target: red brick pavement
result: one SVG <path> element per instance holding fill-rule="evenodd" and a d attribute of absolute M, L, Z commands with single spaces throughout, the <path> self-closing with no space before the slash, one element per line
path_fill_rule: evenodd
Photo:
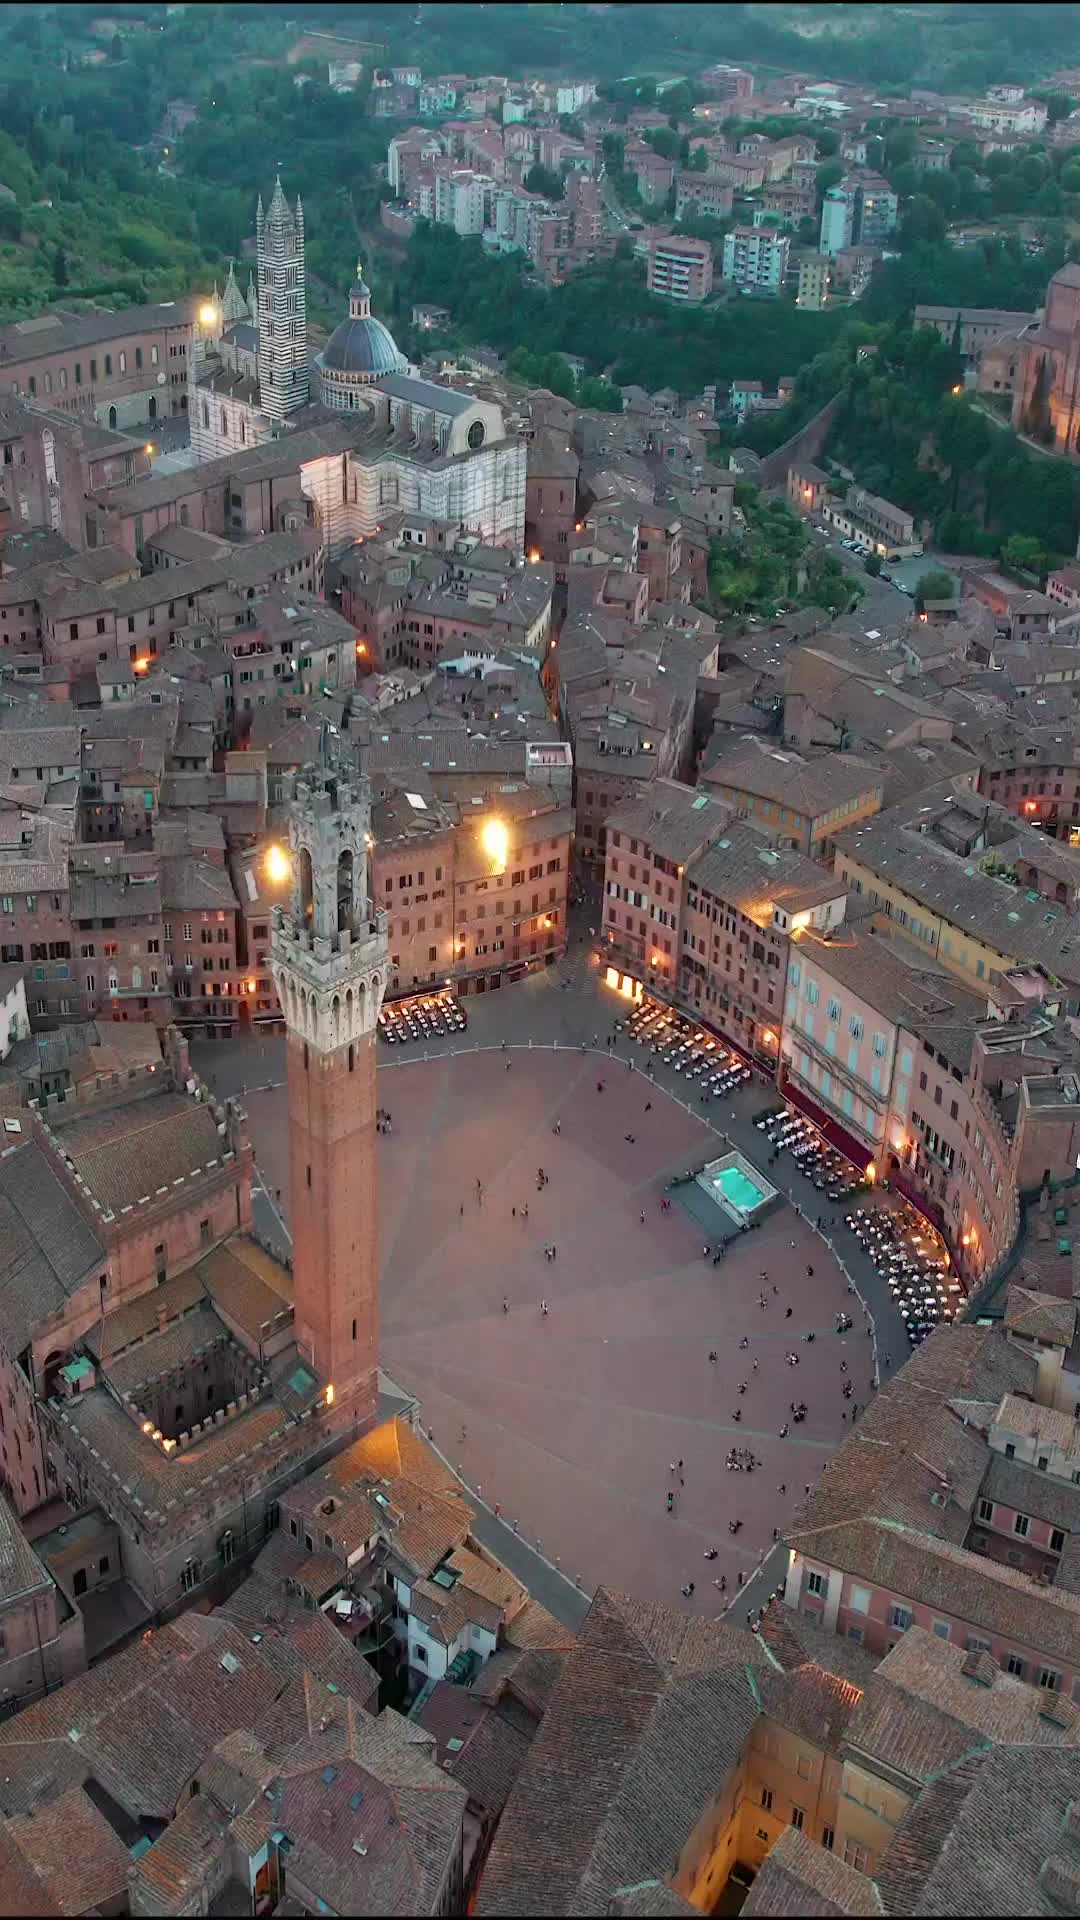
<path fill-rule="evenodd" d="M 420 1398 L 423 1422 L 466 1479 L 589 1590 L 601 1581 L 648 1598 L 678 1601 L 681 1584 L 695 1580 L 694 1609 L 712 1613 L 721 1603 L 711 1581 L 722 1570 L 733 1593 L 738 1569 L 749 1572 L 843 1433 L 840 1360 L 847 1357 L 858 1401 L 868 1397 L 871 1353 L 860 1316 L 844 1340 L 833 1331 L 837 1310 L 855 1304 L 824 1245 L 786 1205 L 755 1232 L 735 1241 L 720 1267 L 702 1259 L 702 1232 L 678 1207 L 660 1212 L 664 1181 L 723 1149 L 714 1132 L 639 1074 L 598 1054 L 517 1049 L 397 1064 L 380 1073 L 379 1096 L 394 1116 L 382 1149 L 382 1360 L 391 1376 Z M 257 1154 L 269 1180 L 287 1192 L 282 1092 L 249 1100 Z M 731 1444 L 750 1445 L 764 1464 L 751 1475 L 724 1469 Z M 808 1419 L 781 1441 L 778 1432 L 793 1398 L 808 1402 Z M 770 1273 L 767 1311 L 757 1305 L 761 1269 Z M 676 1484 L 676 1512 L 668 1516 L 665 1495 Z M 559 1249 L 554 1264 L 542 1257 L 548 1240 Z M 668 1470 L 683 1459 L 683 1488 Z M 737 1538 L 726 1532 L 731 1518 L 744 1522 Z M 538 1194 L 537 1167 L 550 1177 Z"/>

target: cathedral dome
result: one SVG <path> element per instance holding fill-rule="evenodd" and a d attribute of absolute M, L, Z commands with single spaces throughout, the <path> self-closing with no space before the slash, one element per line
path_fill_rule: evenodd
<path fill-rule="evenodd" d="M 385 325 L 371 315 L 369 290 L 358 262 L 356 279 L 350 291 L 349 315 L 337 327 L 316 360 L 320 397 L 324 405 L 337 409 L 355 409 L 360 399 L 359 390 L 375 383 L 385 376 L 407 370 L 408 363 Z"/>
<path fill-rule="evenodd" d="M 406 363 L 388 329 L 381 321 L 368 314 L 363 317 L 350 316 L 341 322 L 330 337 L 320 357 L 322 367 L 331 372 L 365 375 L 373 379 L 400 371 Z"/>

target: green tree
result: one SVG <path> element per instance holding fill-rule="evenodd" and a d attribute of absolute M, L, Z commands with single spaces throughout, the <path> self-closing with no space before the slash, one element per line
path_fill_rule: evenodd
<path fill-rule="evenodd" d="M 66 288 L 69 278 L 68 259 L 63 246 L 57 246 L 53 258 L 52 274 L 54 286 Z"/>
<path fill-rule="evenodd" d="M 679 135 L 669 127 L 648 130 L 644 136 L 647 143 L 651 145 L 656 152 L 663 157 L 674 160 L 679 156 Z"/>
<path fill-rule="evenodd" d="M 709 158 L 708 151 L 702 144 L 692 150 L 689 162 L 689 170 L 697 172 L 707 172 L 709 168 Z"/>
<path fill-rule="evenodd" d="M 961 141 L 952 149 L 949 159 L 949 166 L 954 171 L 968 170 L 977 171 L 979 166 L 979 157 L 978 150 L 973 143 Z"/>
<path fill-rule="evenodd" d="M 843 179 L 845 172 L 844 164 L 838 159 L 829 159 L 816 168 L 816 191 L 819 204 L 827 191 Z"/>
<path fill-rule="evenodd" d="M 884 144 L 884 157 L 887 171 L 914 159 L 917 151 L 918 138 L 913 128 L 901 126 L 892 131 L 886 136 Z"/>
<path fill-rule="evenodd" d="M 864 561 L 864 571 L 872 577 L 880 576 L 882 569 L 882 561 L 880 556 L 872 552 L 866 555 Z"/>
<path fill-rule="evenodd" d="M 1020 533 L 1012 533 L 1001 548 L 1001 560 L 1010 570 L 1018 573 L 1027 572 L 1043 576 L 1047 568 L 1047 555 L 1042 543 L 1037 537 Z"/>
<path fill-rule="evenodd" d="M 955 590 L 951 576 L 942 568 L 929 568 L 917 581 L 915 591 L 915 604 L 918 611 L 923 611 L 927 601 L 947 600 L 952 598 Z"/>
<path fill-rule="evenodd" d="M 123 61 L 124 57 L 124 47 L 121 35 L 117 31 L 113 36 L 110 45 L 110 59 L 115 62 Z"/>
<path fill-rule="evenodd" d="M 560 199 L 564 197 L 564 183 L 561 175 L 545 167 L 539 163 L 535 163 L 524 176 L 524 185 L 528 191 L 550 199 Z"/>
<path fill-rule="evenodd" d="M 946 223 L 944 215 L 934 200 L 924 193 L 918 193 L 913 196 L 906 209 L 900 228 L 901 245 L 906 249 L 922 244 L 934 244 L 944 240 L 946 232 Z"/>

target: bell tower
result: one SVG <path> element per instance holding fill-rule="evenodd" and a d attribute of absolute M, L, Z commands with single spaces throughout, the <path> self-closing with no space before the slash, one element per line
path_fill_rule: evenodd
<path fill-rule="evenodd" d="M 363 1430 L 374 1422 L 377 1396 L 379 1256 L 378 1251 L 376 1139 L 376 1028 L 388 972 L 386 917 L 375 912 L 369 895 L 370 795 L 366 778 L 324 766 L 307 767 L 298 779 L 289 826 L 292 884 L 289 909 L 274 908 L 271 965 L 287 1027 L 290 1194 L 297 1341 L 343 1416 Z"/>
<path fill-rule="evenodd" d="M 258 366 L 261 411 L 278 424 L 292 412 L 306 404 L 310 396 L 306 320 L 304 216 L 300 199 L 290 209 L 279 176 L 266 213 L 260 195 L 256 213 L 258 325 Z"/>

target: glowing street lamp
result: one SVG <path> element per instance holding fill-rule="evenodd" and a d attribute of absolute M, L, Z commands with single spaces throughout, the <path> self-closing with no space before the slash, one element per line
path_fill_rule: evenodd
<path fill-rule="evenodd" d="M 218 318 L 218 313 L 216 307 L 208 301 L 200 307 L 198 316 L 200 324 L 206 328 L 212 328 L 216 326 Z"/>
<path fill-rule="evenodd" d="M 495 817 L 484 822 L 480 834 L 480 842 L 482 850 L 492 862 L 495 871 L 502 871 L 506 867 L 509 851 L 509 834 L 505 823 Z"/>
<path fill-rule="evenodd" d="M 280 845 L 275 844 L 269 848 L 266 858 L 266 872 L 271 883 L 279 885 L 288 880 L 291 874 L 291 864 L 288 854 Z"/>

